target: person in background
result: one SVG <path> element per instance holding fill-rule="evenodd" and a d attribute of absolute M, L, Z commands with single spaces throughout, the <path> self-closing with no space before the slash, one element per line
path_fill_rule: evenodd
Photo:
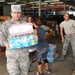
<path fill-rule="evenodd" d="M 32 16 L 28 15 L 27 18 L 27 22 L 29 23 L 33 23 L 33 19 Z"/>
<path fill-rule="evenodd" d="M 35 22 L 34 26 L 36 30 L 35 32 L 38 36 L 38 44 L 35 46 L 37 47 L 36 56 L 38 64 L 38 72 L 34 75 L 44 75 L 42 69 L 42 65 L 41 61 L 43 60 L 45 64 L 45 72 L 49 74 L 50 74 L 49 66 L 46 56 L 47 58 L 47 54 L 48 52 L 49 46 L 45 38 L 45 33 L 44 29 L 40 27 L 41 23 L 41 21 L 39 17 L 35 17 L 34 20 L 34 24 Z"/>
<path fill-rule="evenodd" d="M 41 18 L 41 28 L 43 28 L 45 32 L 51 31 L 50 30 L 50 29 L 46 24 L 46 20 L 43 16 L 44 19 Z"/>
<path fill-rule="evenodd" d="M 30 62 L 29 73 L 31 68 L 31 67 L 34 60 L 35 55 L 36 51 L 36 46 L 34 45 L 35 46 L 30 46 L 29 48 L 29 52 Z M 33 20 L 32 16 L 28 15 L 27 18 L 27 22 L 30 23 L 34 24 L 33 21 Z M 34 34 L 36 39 L 38 40 L 38 36 L 36 35 L 35 34 L 35 29 L 33 25 Z"/>
<path fill-rule="evenodd" d="M 27 21 L 28 23 L 32 23 L 33 25 L 33 20 L 32 16 L 28 15 L 27 17 Z M 32 46 L 29 48 L 33 48 L 33 46 Z"/>
<path fill-rule="evenodd" d="M 10 34 L 9 35 L 9 30 L 10 26 L 13 26 L 15 24 L 20 24 L 25 23 L 27 22 L 23 21 L 20 19 L 22 14 L 21 11 L 21 5 L 11 5 L 11 16 L 12 18 L 6 21 L 2 24 L 0 26 L 0 45 L 2 46 L 6 46 L 6 50 L 7 64 L 7 68 L 9 75 L 28 75 L 29 67 L 30 62 L 29 61 L 29 53 L 28 48 L 24 48 L 13 50 L 11 50 L 8 42 L 7 38 L 9 38 Z"/>
<path fill-rule="evenodd" d="M 65 56 L 68 48 L 69 43 L 71 43 L 73 53 L 74 61 L 75 64 L 75 21 L 69 18 L 69 14 L 67 13 L 65 13 L 64 16 L 64 20 L 65 21 L 61 22 L 60 27 L 60 33 L 63 45 L 62 54 L 61 58 L 58 60 L 65 60 Z M 64 36 L 63 30 L 64 30 L 65 34 Z"/>
<path fill-rule="evenodd" d="M 60 35 L 60 29 L 59 25 L 61 24 L 57 23 L 56 25 L 56 29 L 55 27 L 57 34 L 58 35 Z"/>
<path fill-rule="evenodd" d="M 33 20 L 32 16 L 28 15 L 27 18 L 27 22 L 30 23 L 34 24 L 34 20 Z M 33 24 L 34 35 L 35 33 L 35 28 Z M 35 37 L 38 41 L 38 36 L 36 35 L 35 36 Z M 35 46 L 30 46 L 30 48 L 33 48 Z"/>

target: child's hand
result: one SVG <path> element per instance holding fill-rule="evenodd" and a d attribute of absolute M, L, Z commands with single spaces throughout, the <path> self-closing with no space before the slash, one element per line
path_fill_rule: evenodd
<path fill-rule="evenodd" d="M 10 49 L 9 43 L 6 43 L 5 45 L 7 50 Z"/>
<path fill-rule="evenodd" d="M 34 36 L 36 41 L 38 41 L 38 35 L 36 35 Z"/>

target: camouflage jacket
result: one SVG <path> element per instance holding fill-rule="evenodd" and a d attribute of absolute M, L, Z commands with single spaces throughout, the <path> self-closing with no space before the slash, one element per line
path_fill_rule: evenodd
<path fill-rule="evenodd" d="M 21 20 L 18 22 L 16 22 L 12 19 L 10 19 L 4 22 L 0 25 L 0 44 L 1 46 L 5 46 L 6 42 L 7 44 L 8 42 L 7 38 L 9 38 L 9 31 L 8 30 L 10 26 L 14 24 L 19 24 L 24 23 L 26 22 Z"/>

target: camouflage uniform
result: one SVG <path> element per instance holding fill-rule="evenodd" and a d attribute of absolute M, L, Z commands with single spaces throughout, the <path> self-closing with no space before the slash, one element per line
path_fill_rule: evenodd
<path fill-rule="evenodd" d="M 6 50 L 7 64 L 7 69 L 9 73 L 9 75 L 28 75 L 29 65 L 29 55 L 28 48 L 22 48 L 24 49 L 10 50 Z M 24 22 L 20 20 L 18 23 L 17 23 L 12 19 L 5 21 L 4 23 L 0 25 L 0 43 L 3 47 L 7 42 L 8 44 L 7 38 L 9 38 L 9 33 L 8 29 L 11 25 L 16 24 L 19 24 L 24 23 Z"/>
<path fill-rule="evenodd" d="M 62 55 L 66 55 L 67 50 L 69 43 L 71 43 L 73 54 L 74 59 L 75 57 L 75 34 L 67 34 L 69 35 L 65 35 L 65 40 L 63 44 Z"/>
<path fill-rule="evenodd" d="M 66 54 L 69 43 L 71 43 L 73 53 L 74 59 L 75 57 L 75 21 L 71 19 L 70 19 L 67 21 L 63 20 L 65 21 L 61 22 L 60 27 L 64 29 L 65 35 L 65 40 L 63 44 L 62 55 L 65 56 Z"/>

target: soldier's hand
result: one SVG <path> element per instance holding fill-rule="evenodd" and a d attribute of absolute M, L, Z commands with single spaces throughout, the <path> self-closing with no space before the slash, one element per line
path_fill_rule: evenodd
<path fill-rule="evenodd" d="M 62 42 L 63 44 L 65 39 L 63 38 L 62 38 L 61 42 L 62 40 Z"/>
<path fill-rule="evenodd" d="M 6 49 L 10 49 L 9 43 L 5 44 L 6 47 Z"/>

